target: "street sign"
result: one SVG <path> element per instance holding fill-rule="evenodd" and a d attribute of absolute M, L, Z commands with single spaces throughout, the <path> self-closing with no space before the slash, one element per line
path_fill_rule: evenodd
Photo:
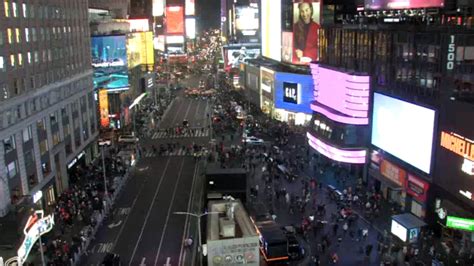
<path fill-rule="evenodd" d="M 41 236 L 51 231 L 54 225 L 54 215 L 52 214 L 44 217 L 44 210 L 37 210 L 29 217 L 24 229 L 25 237 L 21 245 L 17 251 L 18 258 L 18 262 L 21 266 L 25 262 L 33 246 L 40 237 Z"/>

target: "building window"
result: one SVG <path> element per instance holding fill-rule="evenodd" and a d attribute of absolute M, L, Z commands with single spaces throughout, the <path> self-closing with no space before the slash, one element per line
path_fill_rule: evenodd
<path fill-rule="evenodd" d="M 47 139 L 42 140 L 39 144 L 40 150 L 40 154 L 42 155 L 48 151 L 49 150 L 48 143 Z"/>
<path fill-rule="evenodd" d="M 12 2 L 12 7 L 13 17 L 18 17 L 18 11 L 16 2 Z"/>
<path fill-rule="evenodd" d="M 32 36 L 32 41 L 35 42 L 37 41 L 36 28 L 32 28 L 31 30 Z"/>
<path fill-rule="evenodd" d="M 17 165 L 16 160 L 8 164 L 7 169 L 7 173 L 9 178 L 13 178 L 17 173 L 17 169 L 16 171 Z"/>
<path fill-rule="evenodd" d="M 54 146 L 60 143 L 61 139 L 60 138 L 59 132 L 57 132 L 53 134 L 52 138 L 53 142 L 53 146 Z"/>
<path fill-rule="evenodd" d="M 4 43 L 4 39 L 3 32 L 4 31 L 0 30 L 0 45 L 3 45 Z"/>
<path fill-rule="evenodd" d="M 8 43 L 11 44 L 13 41 L 12 30 L 13 29 L 9 28 L 7 30 L 8 39 Z"/>
<path fill-rule="evenodd" d="M 20 53 L 18 53 L 18 62 L 19 66 L 22 66 L 23 65 L 23 61 L 22 54 Z"/>
<path fill-rule="evenodd" d="M 34 62 L 37 63 L 39 62 L 39 55 L 38 51 L 34 51 Z"/>
<path fill-rule="evenodd" d="M 8 1 L 4 1 L 4 7 L 5 13 L 5 17 L 9 17 L 10 15 L 9 7 L 9 3 Z"/>
<path fill-rule="evenodd" d="M 22 130 L 24 131 L 22 132 L 23 136 L 23 141 L 26 142 L 32 139 L 32 127 L 31 125 L 26 128 Z"/>
<path fill-rule="evenodd" d="M 15 28 L 15 38 L 17 43 L 20 43 L 20 30 L 19 28 Z"/>
<path fill-rule="evenodd" d="M 27 151 L 24 154 L 25 166 L 29 166 L 34 164 L 34 158 L 33 151 L 31 150 Z"/>
<path fill-rule="evenodd" d="M 5 71 L 5 67 L 4 60 L 3 56 L 0 56 L 0 72 L 1 72 Z"/>
<path fill-rule="evenodd" d="M 15 67 L 15 55 L 11 54 L 10 57 L 10 63 L 11 67 Z"/>
<path fill-rule="evenodd" d="M 31 57 L 31 52 L 27 52 L 27 60 L 28 64 L 31 64 L 31 60 L 32 62 Z"/>
<path fill-rule="evenodd" d="M 12 135 L 10 137 L 3 140 L 4 150 L 5 154 L 11 152 L 11 151 L 15 150 L 16 146 L 15 141 L 15 137 L 16 136 Z"/>
<path fill-rule="evenodd" d="M 29 37 L 29 28 L 26 28 L 24 29 L 25 33 L 25 41 L 28 42 L 29 42 L 30 38 Z"/>
<path fill-rule="evenodd" d="M 26 3 L 24 3 L 22 4 L 23 18 L 26 18 L 28 13 L 27 11 L 27 7 Z"/>
<path fill-rule="evenodd" d="M 37 121 L 37 128 L 38 130 L 42 130 L 45 131 L 46 129 L 45 124 L 45 120 L 43 119 L 41 119 Z"/>

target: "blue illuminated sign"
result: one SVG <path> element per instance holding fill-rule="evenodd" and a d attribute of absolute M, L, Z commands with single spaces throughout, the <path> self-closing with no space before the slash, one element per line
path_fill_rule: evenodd
<path fill-rule="evenodd" d="M 287 111 L 298 113 L 299 112 L 309 114 L 313 113 L 310 107 L 310 104 L 313 99 L 313 80 L 311 75 L 306 75 L 287 73 L 277 72 L 275 75 L 275 108 L 283 109 Z"/>

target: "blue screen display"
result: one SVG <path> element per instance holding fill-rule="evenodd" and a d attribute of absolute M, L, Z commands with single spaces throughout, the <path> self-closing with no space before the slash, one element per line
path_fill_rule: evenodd
<path fill-rule="evenodd" d="M 116 89 L 129 87 L 128 74 L 127 54 L 126 49 L 126 35 L 119 35 L 117 36 L 104 36 L 92 37 L 91 44 L 92 65 L 94 70 L 94 88 Z"/>
<path fill-rule="evenodd" d="M 299 112 L 309 114 L 313 113 L 310 107 L 311 100 L 313 102 L 313 89 L 314 89 L 312 77 L 308 75 L 295 74 L 278 72 L 275 75 L 275 107 L 280 109 L 284 109 L 288 111 L 297 113 Z"/>

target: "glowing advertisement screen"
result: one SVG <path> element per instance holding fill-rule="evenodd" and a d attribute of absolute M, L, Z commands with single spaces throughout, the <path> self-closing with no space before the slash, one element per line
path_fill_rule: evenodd
<path fill-rule="evenodd" d="M 186 0 L 185 3 L 185 15 L 187 16 L 191 16 L 195 15 L 195 0 Z"/>
<path fill-rule="evenodd" d="M 242 34 L 246 36 L 251 35 L 255 35 L 256 33 L 259 28 L 259 16 L 258 9 L 257 7 L 245 6 L 239 6 L 241 7 L 236 7 L 235 22 L 235 24 L 236 30 L 240 31 Z"/>
<path fill-rule="evenodd" d="M 298 64 L 308 64 L 312 61 L 318 60 L 318 31 L 320 27 L 320 1 L 305 1 L 298 3 L 294 3 L 293 8 L 293 29 L 292 52 L 291 60 L 287 60 L 287 62 Z M 287 39 L 285 43 L 289 43 Z M 285 59 L 289 59 L 287 55 Z"/>
<path fill-rule="evenodd" d="M 262 56 L 279 61 L 281 61 L 281 1 L 269 0 L 261 0 L 262 20 Z"/>
<path fill-rule="evenodd" d="M 91 46 L 92 64 L 94 72 L 93 80 L 94 88 L 101 88 L 110 89 L 125 88 L 129 87 L 126 44 L 127 40 L 125 35 L 119 35 L 117 36 L 100 36 L 91 38 Z"/>
<path fill-rule="evenodd" d="M 407 229 L 397 222 L 398 221 L 392 220 L 391 227 L 391 233 L 398 237 L 400 239 L 404 242 L 408 241 L 407 240 Z"/>
<path fill-rule="evenodd" d="M 228 49 L 227 52 L 225 60 L 226 64 L 227 67 L 234 68 L 239 68 L 240 64 L 240 63 L 245 62 L 250 59 L 254 59 L 258 57 L 260 54 L 260 48 L 249 48 L 243 47 L 237 50 L 235 49 Z"/>
<path fill-rule="evenodd" d="M 424 172 L 429 174 L 431 170 L 431 162 L 435 117 L 435 111 L 427 108 L 403 101 L 378 93 L 374 93 L 371 143 L 381 149 L 387 152 Z"/>
<path fill-rule="evenodd" d="M 190 39 L 195 39 L 196 35 L 196 22 L 195 18 L 187 18 L 185 19 L 186 31 L 186 37 Z"/>
<path fill-rule="evenodd" d="M 420 8 L 433 8 L 440 7 L 438 8 L 444 7 L 444 0 L 364 0 L 365 8 L 373 10 L 394 9 Z"/>
<path fill-rule="evenodd" d="M 312 112 L 310 104 L 313 99 L 312 91 L 313 85 L 313 81 L 310 75 L 293 74 L 291 73 L 275 72 L 275 108 L 283 109 L 291 112 L 311 114 Z"/>
<path fill-rule="evenodd" d="M 317 64 L 311 64 L 311 71 L 314 82 L 314 98 L 317 104 L 312 107 L 314 111 L 321 113 L 333 120 L 343 123 L 364 125 L 368 125 L 368 117 L 370 86 L 370 76 L 358 76 L 322 67 Z"/>
<path fill-rule="evenodd" d="M 164 14 L 164 0 L 153 0 L 152 5 L 152 15 L 155 16 L 163 16 Z"/>
<path fill-rule="evenodd" d="M 153 33 L 151 32 L 137 32 L 133 33 L 127 35 L 127 51 L 128 67 L 132 68 L 139 65 L 154 65 Z"/>
<path fill-rule="evenodd" d="M 102 127 L 107 128 L 110 126 L 109 111 L 109 106 L 107 90 L 103 89 L 102 88 L 99 92 L 98 98 L 99 98 L 100 118 L 100 122 Z"/>
<path fill-rule="evenodd" d="M 170 34 L 183 34 L 184 32 L 184 16 L 183 7 L 181 6 L 167 6 L 166 9 L 166 25 L 167 33 Z"/>

